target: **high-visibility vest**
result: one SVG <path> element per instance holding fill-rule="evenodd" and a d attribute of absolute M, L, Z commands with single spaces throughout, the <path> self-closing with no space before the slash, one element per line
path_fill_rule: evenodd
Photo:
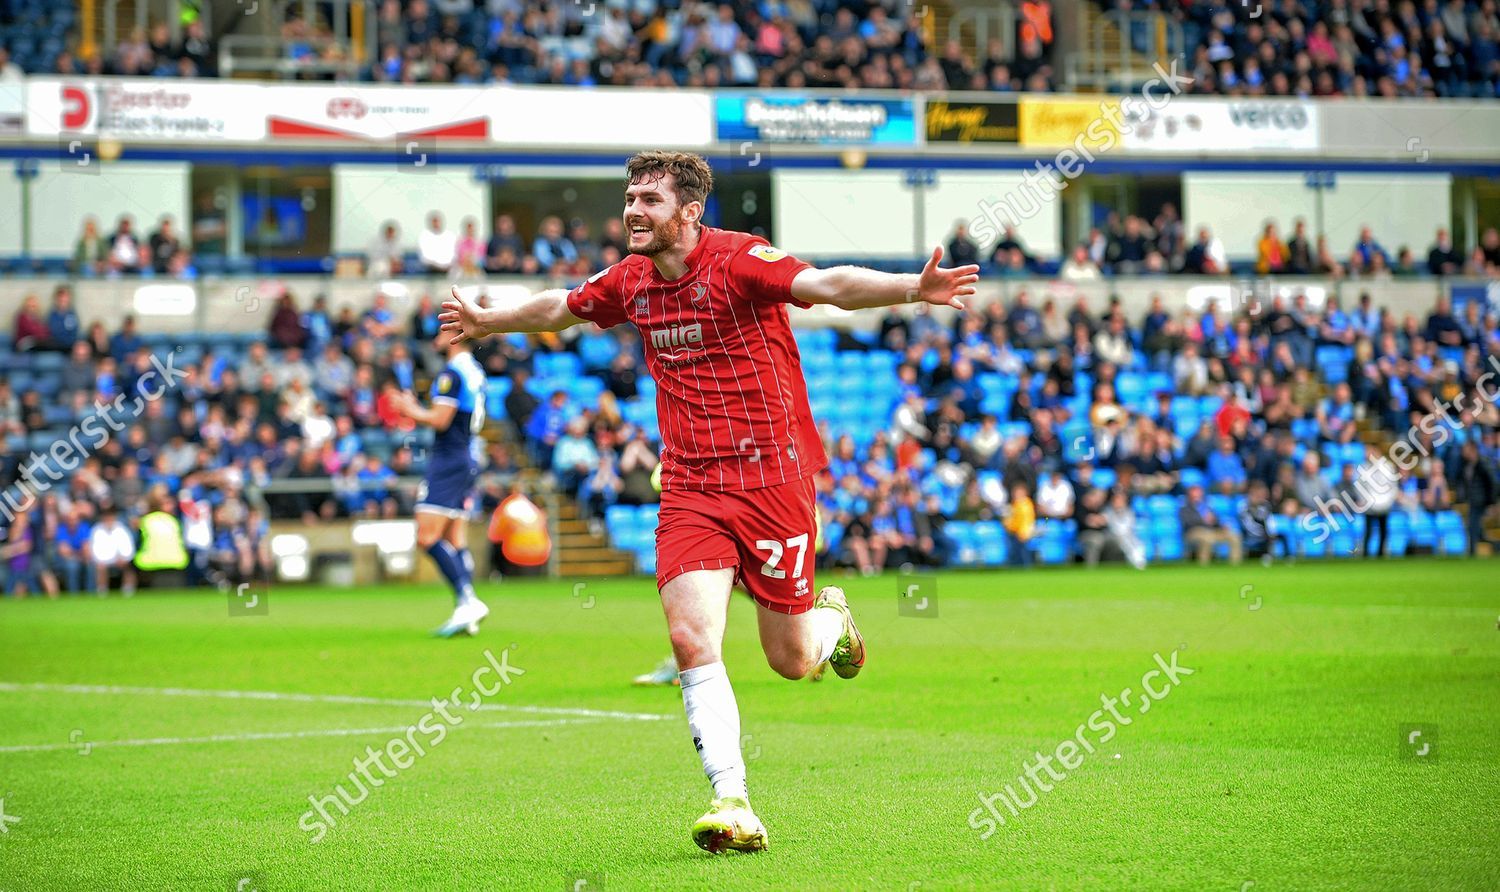
<path fill-rule="evenodd" d="M 135 557 L 136 567 L 144 571 L 185 569 L 189 562 L 179 522 L 175 516 L 160 511 L 149 513 L 141 518 L 140 527 L 142 541 Z"/>
<path fill-rule="evenodd" d="M 509 562 L 522 566 L 537 566 L 547 563 L 552 547 L 545 514 L 524 495 L 514 494 L 502 501 L 492 516 L 488 531 L 490 541 L 500 544 L 502 553 Z"/>

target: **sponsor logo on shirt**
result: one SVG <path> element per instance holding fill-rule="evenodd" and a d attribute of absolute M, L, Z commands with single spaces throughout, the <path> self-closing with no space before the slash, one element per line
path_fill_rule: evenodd
<path fill-rule="evenodd" d="M 663 362 L 675 362 L 685 360 L 691 352 L 703 350 L 703 326 L 701 322 L 684 325 L 672 325 L 663 329 L 653 329 L 650 333 L 651 346 L 662 353 L 659 357 Z"/>
<path fill-rule="evenodd" d="M 770 245 L 764 245 L 759 244 L 752 246 L 747 253 L 769 263 L 773 263 L 785 258 L 787 256 L 785 252 Z"/>

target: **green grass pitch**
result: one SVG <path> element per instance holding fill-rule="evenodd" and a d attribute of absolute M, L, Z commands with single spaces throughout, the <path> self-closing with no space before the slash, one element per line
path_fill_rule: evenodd
<path fill-rule="evenodd" d="M 176 593 L 0 603 L 0 890 L 85 889 L 800 889 L 1095 888 L 1196 889 L 1500 889 L 1500 564 L 1489 561 L 1411 560 L 1262 566 L 942 573 L 936 579 L 937 617 L 901 615 L 896 576 L 844 580 L 871 651 L 860 678 L 799 684 L 775 677 L 760 655 L 750 602 L 737 595 L 725 654 L 741 707 L 753 799 L 771 834 L 768 854 L 712 857 L 692 846 L 687 829 L 711 798 L 688 738 L 677 689 L 631 688 L 628 679 L 666 655 L 665 628 L 650 579 L 513 581 L 480 590 L 494 609 L 479 639 L 428 639 L 451 603 L 435 585 L 355 591 L 277 587 L 267 616 L 229 617 L 224 595 Z M 312 796 L 331 795 L 370 746 L 383 747 L 432 711 L 427 700 L 470 685 L 488 650 L 523 671 L 445 733 L 360 802 L 316 843 L 299 824 Z M 1143 713 L 1123 707 L 1113 736 L 1057 780 L 988 836 L 970 825 L 981 797 L 1017 783 L 1035 752 L 1052 753 L 1099 709 L 1173 652 L 1192 672 Z M 257 697 L 202 694 L 225 691 L 312 695 Z"/>

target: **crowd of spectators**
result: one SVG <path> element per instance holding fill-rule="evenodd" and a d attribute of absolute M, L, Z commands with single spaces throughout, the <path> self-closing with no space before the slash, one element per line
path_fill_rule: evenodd
<path fill-rule="evenodd" d="M 382 0 L 374 14 L 375 57 L 362 67 L 351 61 L 348 41 L 338 39 L 327 17 L 305 18 L 302 4 L 289 4 L 280 30 L 285 61 L 306 80 L 358 73 L 362 80 L 389 83 L 528 83 L 581 85 L 877 88 L 927 90 L 1049 91 L 1057 87 L 1051 0 L 1027 0 L 1017 6 L 1011 50 L 996 41 L 970 53 L 955 41 L 935 43 L 919 6 L 906 2 L 841 3 L 836 0 L 735 0 L 721 4 L 641 2 L 524 4 L 514 0 Z M 1161 13 L 1181 28 L 1194 81 L 1189 92 L 1246 96 L 1355 97 L 1494 97 L 1500 89 L 1500 14 L 1491 0 L 1283 0 L 1261 4 L 1209 4 L 1179 0 L 1100 0 L 1106 10 Z M 175 31 L 165 21 L 132 30 L 118 45 L 80 59 L 74 55 L 76 13 L 68 12 L 32 37 L 11 42 L 20 64 L 0 45 L 0 79 L 21 71 L 207 78 L 217 74 L 217 44 L 200 19 L 189 14 Z M 1122 28 L 1136 52 L 1154 57 L 1158 31 L 1149 19 L 1137 19 Z"/>
<path fill-rule="evenodd" d="M 1313 275 L 1336 279 L 1429 276 L 1500 277 L 1500 230 L 1488 226 L 1471 250 L 1455 245 L 1447 228 L 1439 228 L 1424 257 L 1405 244 L 1390 252 L 1366 225 L 1346 254 L 1338 252 L 1323 235 L 1310 236 L 1305 219 L 1294 219 L 1289 237 L 1283 238 L 1275 221 L 1266 221 L 1260 238 L 1243 253 L 1254 262 L 1232 260 L 1224 243 L 1205 225 L 1190 234 L 1173 203 L 1166 202 L 1151 221 L 1140 215 L 1110 212 L 1103 227 L 1096 227 L 1054 267 L 1058 278 L 1067 281 L 1093 281 L 1107 275 L 1221 275 L 1254 273 L 1260 275 Z M 1013 226 L 1006 226 L 995 244 L 983 250 L 971 239 L 965 221 L 958 221 L 946 245 L 945 264 L 986 263 L 998 274 L 1028 277 L 1053 271 L 1048 259 L 1029 251 Z"/>
<path fill-rule="evenodd" d="M 1247 96 L 1354 97 L 1494 97 L 1500 94 L 1500 15 L 1493 0 L 1283 0 L 1261 3 L 1213 4 L 1176 0 L 1103 0 L 1105 9 L 1161 11 L 1182 27 L 1191 58 L 1192 92 Z M 1131 41 L 1138 51 L 1149 52 L 1155 35 L 1142 24 L 1131 28 Z"/>
<path fill-rule="evenodd" d="M 1243 553 L 1296 557 L 1306 546 L 1307 519 L 1317 512 L 1339 524 L 1345 507 L 1369 520 L 1367 538 L 1353 547 L 1371 555 L 1387 553 L 1387 517 L 1404 512 L 1448 512 L 1461 502 L 1469 508 L 1467 548 L 1483 539 L 1482 515 L 1497 499 L 1500 416 L 1493 399 L 1500 376 L 1500 335 L 1496 315 L 1473 301 L 1457 314 L 1441 298 L 1424 320 L 1375 308 L 1367 294 L 1346 311 L 1335 298 L 1316 308 L 1302 295 L 1232 316 L 1210 309 L 1169 314 L 1158 298 L 1142 318 L 1128 320 L 1117 302 L 1098 314 L 1081 297 L 1069 308 L 1050 298 L 1037 308 L 1023 292 L 1010 306 L 992 302 L 946 326 L 923 308 L 911 318 L 892 309 L 873 344 L 841 337 L 848 350 L 894 353 L 897 390 L 874 436 L 857 437 L 821 417 L 832 466 L 818 481 L 819 501 L 831 548 L 823 559 L 869 572 L 904 563 L 949 564 L 959 544 L 943 530 L 953 522 L 1000 521 L 1010 542 L 1009 561 L 1030 562 L 1043 524 L 1074 523 L 1077 558 L 1092 562 L 1107 553 L 1144 566 L 1143 499 L 1173 496 L 1168 526 L 1184 548 L 1204 562 L 1218 549 L 1237 562 Z M 623 345 L 612 361 L 598 406 L 580 411 L 561 395 L 523 427 L 531 455 L 599 517 L 613 504 L 650 501 L 649 462 L 637 461 L 632 445 L 645 434 L 628 421 L 644 372 L 631 335 L 618 335 Z M 1419 461 L 1389 461 L 1383 445 L 1409 436 Z"/>
<path fill-rule="evenodd" d="M 621 260 L 628 250 L 626 233 L 620 217 L 606 218 L 595 237 L 593 228 L 581 217 L 574 217 L 566 223 L 555 214 L 541 218 L 531 238 L 523 237 L 512 214 L 499 213 L 487 233 L 481 233 L 479 222 L 473 217 L 462 218 L 457 231 L 450 228 L 440 212 L 430 212 L 416 241 L 416 253 L 412 254 L 397 221 L 386 221 L 365 251 L 364 266 L 367 276 L 381 278 L 408 273 L 471 278 L 487 275 L 515 274 L 546 277 L 575 283 Z"/>
<path fill-rule="evenodd" d="M 107 234 L 101 231 L 98 219 L 90 214 L 82 220 L 80 233 L 74 244 L 70 267 L 74 274 L 81 277 L 159 276 L 181 279 L 195 279 L 198 275 L 191 247 L 179 236 L 172 217 L 163 215 L 158 221 L 157 228 L 144 238 L 135 228 L 134 217 L 123 213 L 116 220 L 114 229 Z"/>
<path fill-rule="evenodd" d="M 875 573 L 881 566 L 955 561 L 954 524 L 996 521 L 1003 527 L 1014 563 L 1034 559 L 1043 530 L 1072 523 L 1078 560 L 1114 555 L 1138 566 L 1167 554 L 1144 530 L 1143 499 L 1170 496 L 1172 534 L 1203 561 L 1215 552 L 1295 555 L 1294 523 L 1341 500 L 1370 518 L 1367 552 L 1384 552 L 1388 514 L 1469 507 L 1469 548 L 1482 541 L 1484 510 L 1497 501 L 1500 413 L 1493 402 L 1500 338 L 1496 315 L 1472 300 L 1457 313 L 1441 298 L 1425 318 L 1388 313 L 1364 295 L 1354 307 L 1275 298 L 1252 312 L 1168 311 L 1159 299 L 1137 320 L 1115 302 L 1098 313 L 1081 297 L 1068 306 L 1020 293 L 1011 303 L 989 302 L 946 324 L 924 307 L 912 316 L 893 309 L 866 338 L 840 334 L 840 353 L 890 359 L 875 430 L 857 430 L 826 404 L 829 381 L 815 382 L 815 405 L 832 463 L 817 485 L 828 547 L 821 560 Z M 364 312 L 280 293 L 264 335 L 143 336 L 130 317 L 115 331 L 78 319 L 68 287 L 57 286 L 48 307 L 28 296 L 13 320 L 0 387 L 0 489 L 9 488 L 0 518 L 0 568 L 8 591 L 130 587 L 133 529 L 150 509 L 177 516 L 191 561 L 189 580 L 222 582 L 263 570 L 268 520 L 403 516 L 411 510 L 412 490 L 397 483 L 421 473 L 425 439 L 391 405 L 397 391 L 420 389 L 438 367 L 436 303 L 426 295 L 400 307 L 378 294 Z M 614 505 L 648 505 L 658 500 L 654 394 L 638 337 L 625 326 L 606 332 L 580 330 L 574 340 L 517 336 L 486 339 L 475 353 L 492 380 L 486 403 L 512 434 L 489 442 L 489 467 L 504 474 L 529 464 L 547 473 L 597 524 Z M 43 476 L 49 448 L 102 415 L 113 415 L 112 434 L 77 458 L 67 475 Z M 1408 465 L 1381 460 L 1392 438 L 1410 439 L 1419 458 Z M 1369 499 L 1370 474 L 1386 476 L 1382 500 Z M 487 503 L 504 495 L 492 483 Z"/>
<path fill-rule="evenodd" d="M 349 41 L 339 40 L 326 16 L 305 17 L 302 4 L 288 4 L 281 31 L 284 58 L 301 79 L 329 79 L 356 71 L 361 80 L 379 83 L 525 84 L 726 87 L 851 88 L 926 90 L 1050 91 L 1055 88 L 1051 0 L 1027 0 L 1016 27 L 1013 53 L 996 40 L 975 54 L 951 40 L 935 51 L 920 7 L 904 1 L 841 4 L 835 0 L 736 0 L 724 3 L 601 2 L 524 4 L 513 0 L 382 0 L 374 14 L 375 57 L 361 67 L 350 60 Z M 191 17 L 174 32 L 165 21 L 135 29 L 112 49 L 80 58 L 61 40 L 26 54 L 17 69 L 50 73 L 204 77 L 217 76 L 217 45 L 201 20 Z M 0 46 L 0 77 L 11 62 Z M 62 33 L 73 34 L 70 15 Z"/>
<path fill-rule="evenodd" d="M 438 328 L 436 303 L 425 297 L 399 315 L 382 295 L 361 315 L 346 306 L 335 313 L 321 297 L 300 309 L 293 294 L 265 295 L 277 303 L 266 333 L 250 337 L 199 334 L 165 337 L 142 334 L 131 316 L 112 332 L 101 323 L 80 321 L 68 286 L 59 285 L 45 310 L 35 294 L 22 299 L 0 358 L 0 442 L 0 579 L 7 592 L 105 590 L 112 583 L 130 590 L 136 582 L 132 560 L 141 517 L 154 506 L 177 517 L 191 561 L 185 572 L 188 583 L 223 582 L 265 570 L 268 520 L 300 518 L 310 524 L 337 517 L 393 517 L 411 512 L 414 488 L 397 486 L 397 478 L 420 475 L 431 433 L 416 431 L 391 403 L 398 390 L 421 390 L 440 363 L 432 344 Z M 503 374 L 510 363 L 528 361 L 530 346 L 494 340 L 478 351 L 492 373 Z M 490 469 L 502 472 L 515 469 L 503 443 L 489 449 Z M 491 485 L 486 498 L 493 504 L 504 494 Z"/>

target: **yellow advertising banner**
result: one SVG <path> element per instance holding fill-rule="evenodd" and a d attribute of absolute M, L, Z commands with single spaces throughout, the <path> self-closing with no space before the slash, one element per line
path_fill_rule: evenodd
<path fill-rule="evenodd" d="M 1059 98 L 1039 96 L 1023 96 L 1020 102 L 1018 127 L 1020 144 L 1026 147 L 1056 149 L 1078 145 L 1089 150 L 1106 151 L 1119 143 L 1121 118 L 1118 98 L 1101 96 L 1097 99 Z"/>

